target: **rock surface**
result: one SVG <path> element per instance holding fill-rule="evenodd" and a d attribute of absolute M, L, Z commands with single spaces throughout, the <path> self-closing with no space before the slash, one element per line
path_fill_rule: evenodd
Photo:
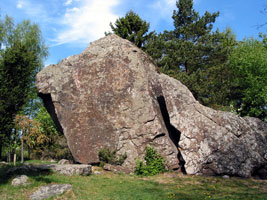
<path fill-rule="evenodd" d="M 181 132 L 181 136 L 179 142 L 179 148 L 185 163 L 184 167 L 188 174 L 193 174 L 200 173 L 214 175 L 222 175 L 227 174 L 233 176 L 247 177 L 258 174 L 258 170 L 267 164 L 267 123 L 255 118 L 247 117 L 243 118 L 228 112 L 217 111 L 200 104 L 188 94 L 189 90 L 181 86 L 181 83 L 162 74 L 160 74 L 158 80 L 162 86 L 163 95 L 165 100 L 171 125 Z"/>
<path fill-rule="evenodd" d="M 24 185 L 28 185 L 29 183 L 29 178 L 25 175 L 20 175 L 16 177 L 12 180 L 11 185 L 16 186 Z"/>
<path fill-rule="evenodd" d="M 167 158 L 168 166 L 178 168 L 177 149 L 172 147 L 172 142 L 167 135 L 167 131 L 163 120 L 157 99 L 153 92 L 153 84 L 156 73 L 155 68 L 151 60 L 146 54 L 126 40 L 123 40 L 117 36 L 113 35 L 99 40 L 91 44 L 82 54 L 70 57 L 64 60 L 57 65 L 51 65 L 43 69 L 37 76 L 37 85 L 39 96 L 43 98 L 46 107 L 61 131 L 65 134 L 72 154 L 77 163 L 99 163 L 98 155 L 99 149 L 108 148 L 112 150 L 117 149 L 119 154 L 123 155 L 126 152 L 128 156 L 123 165 L 133 170 L 135 165 L 135 161 L 137 157 L 143 157 L 145 149 L 148 144 L 154 144 L 155 148 L 165 157 Z"/>
<path fill-rule="evenodd" d="M 104 170 L 113 172 L 117 174 L 118 173 L 122 173 L 129 174 L 133 171 L 129 170 L 129 168 L 117 165 L 105 164 L 103 168 Z"/>
<path fill-rule="evenodd" d="M 39 200 L 46 199 L 53 196 L 62 194 L 66 191 L 71 189 L 73 187 L 69 184 L 52 184 L 54 185 L 44 186 L 40 187 L 37 191 L 33 193 L 30 197 L 31 200 Z"/>
<path fill-rule="evenodd" d="M 69 160 L 63 159 L 62 159 L 57 163 L 61 165 L 67 164 L 71 164 Z"/>
<path fill-rule="evenodd" d="M 256 174 L 258 170 L 264 171 L 267 161 L 267 124 L 255 118 L 241 118 L 231 113 L 217 111 L 203 106 L 197 102 L 190 91 L 178 81 L 163 74 L 158 73 L 150 57 L 128 41 L 122 39 L 115 35 L 111 35 L 92 43 L 79 55 L 68 57 L 56 65 L 50 65 L 37 74 L 36 82 L 39 96 L 43 98 L 45 105 L 61 132 L 65 134 L 70 149 L 75 160 L 81 163 L 98 163 L 98 153 L 101 148 L 117 149 L 119 154 L 127 153 L 127 158 L 122 166 L 132 171 L 135 166 L 135 159 L 144 157 L 146 145 L 151 145 L 166 158 L 168 169 L 176 169 L 180 166 L 181 170 L 189 174 L 195 174 L 199 173 L 221 175 L 234 175 L 246 177 Z"/>
<path fill-rule="evenodd" d="M 9 164 L 7 162 L 3 161 L 1 163 L 0 161 L 0 166 L 7 166 Z"/>
<path fill-rule="evenodd" d="M 92 170 L 90 165 L 82 164 L 84 165 L 63 164 L 65 165 L 54 165 L 56 166 L 52 168 L 53 171 L 59 173 L 59 174 L 70 175 L 68 176 L 75 175 L 80 175 L 87 176 L 91 174 Z"/>

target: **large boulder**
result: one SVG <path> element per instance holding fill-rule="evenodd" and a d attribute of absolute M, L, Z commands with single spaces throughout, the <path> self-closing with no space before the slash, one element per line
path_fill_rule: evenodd
<path fill-rule="evenodd" d="M 258 169 L 262 169 L 267 163 L 267 124 L 255 118 L 242 118 L 230 113 L 212 110 L 199 104 L 188 89 L 178 81 L 163 74 L 158 73 L 150 57 L 131 43 L 115 35 L 111 35 L 92 43 L 79 55 L 68 57 L 56 65 L 50 65 L 37 74 L 36 82 L 39 95 L 44 101 L 46 107 L 61 132 L 66 136 L 69 147 L 75 160 L 81 163 L 90 164 L 99 162 L 98 155 L 99 150 L 105 148 L 116 149 L 122 155 L 127 152 L 127 158 L 122 166 L 134 170 L 136 158 L 144 158 L 146 145 L 154 146 L 159 153 L 164 156 L 169 169 L 177 169 L 180 165 L 181 170 L 190 174 L 202 173 L 209 174 L 220 174 L 237 175 L 246 177 L 256 173 Z"/>
<path fill-rule="evenodd" d="M 181 135 L 178 147 L 185 162 L 184 167 L 188 174 L 192 174 L 201 173 L 213 175 L 224 175 L 224 174 L 244 177 L 248 177 L 254 175 L 264 178 L 267 174 L 264 166 L 267 166 L 267 124 L 256 118 L 247 117 L 242 118 L 232 113 L 214 110 L 200 104 L 188 95 L 188 90 L 181 90 L 183 87 L 180 82 L 170 78 L 165 75 L 161 74 L 158 80 L 162 87 L 162 95 L 165 100 L 171 125 L 181 132 Z"/>

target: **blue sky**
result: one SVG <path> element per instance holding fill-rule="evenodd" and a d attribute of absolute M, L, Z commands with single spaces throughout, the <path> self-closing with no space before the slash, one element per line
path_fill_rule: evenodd
<path fill-rule="evenodd" d="M 40 26 L 46 43 L 49 47 L 49 56 L 45 62 L 45 65 L 56 63 L 62 59 L 71 55 L 78 54 L 84 50 L 89 43 L 104 36 L 104 32 L 110 30 L 109 23 L 114 21 L 118 18 L 124 16 L 127 11 L 132 10 L 139 14 L 141 18 L 149 22 L 151 31 L 161 32 L 164 30 L 173 30 L 172 11 L 176 9 L 175 0 L 0 0 L 0 11 L 2 16 L 7 14 L 15 19 L 16 22 L 20 22 L 24 19 L 29 19 Z M 267 33 L 267 25 L 259 30 L 256 26 L 267 22 L 267 13 L 262 13 L 264 6 L 267 6 L 267 0 L 194 0 L 194 8 L 202 15 L 205 11 L 214 12 L 219 11 L 220 15 L 217 20 L 214 26 L 222 31 L 229 26 L 236 35 L 238 40 L 245 38 L 252 37 L 256 38 L 259 32 Z"/>

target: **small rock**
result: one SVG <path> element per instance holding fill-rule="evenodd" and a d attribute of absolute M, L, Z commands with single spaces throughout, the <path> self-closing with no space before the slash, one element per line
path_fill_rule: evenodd
<path fill-rule="evenodd" d="M 228 179 L 231 178 L 227 175 L 224 175 L 223 177 L 224 179 Z"/>
<path fill-rule="evenodd" d="M 8 165 L 8 163 L 4 161 L 2 161 L 1 163 L 0 161 L 0 166 L 4 166 Z"/>
<path fill-rule="evenodd" d="M 51 163 L 55 163 L 56 161 L 52 159 L 50 161 Z"/>
<path fill-rule="evenodd" d="M 63 159 L 61 159 L 58 163 L 58 164 L 63 165 L 67 164 L 71 164 L 69 160 Z"/>
<path fill-rule="evenodd" d="M 31 195 L 30 198 L 32 200 L 39 200 L 46 199 L 55 195 L 58 195 L 63 193 L 67 190 L 71 189 L 73 187 L 69 184 L 52 184 L 54 185 L 44 186 L 40 187 L 39 190 L 38 190 Z"/>
<path fill-rule="evenodd" d="M 117 165 L 105 164 L 103 168 L 104 170 L 109 171 L 113 171 L 111 172 L 118 174 L 116 173 L 120 173 L 122 172 L 126 174 L 130 174 L 131 172 L 132 171 L 127 168 L 122 166 Z"/>
<path fill-rule="evenodd" d="M 57 173 L 71 176 L 72 175 L 82 175 L 86 176 L 90 175 L 92 171 L 92 167 L 91 165 L 81 164 L 66 164 L 64 165 L 56 165 L 52 168 L 52 172 L 53 171 Z"/>
<path fill-rule="evenodd" d="M 94 175 L 100 175 L 102 173 L 98 171 L 94 171 L 94 173 L 93 171 Z"/>
<path fill-rule="evenodd" d="M 29 180 L 27 176 L 25 175 L 20 175 L 18 176 L 12 180 L 11 185 L 15 186 L 24 185 L 28 185 L 29 184 L 28 180 Z"/>

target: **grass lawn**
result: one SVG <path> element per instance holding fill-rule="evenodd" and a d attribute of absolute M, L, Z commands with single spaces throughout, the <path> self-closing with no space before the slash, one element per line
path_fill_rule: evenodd
<path fill-rule="evenodd" d="M 11 186 L 11 181 L 14 176 L 6 176 L 5 174 L 6 168 L 2 167 L 0 170 L 0 199 L 4 200 L 8 199 L 13 200 L 28 199 L 31 194 L 41 186 L 54 183 L 71 184 L 73 189 L 59 196 L 49 199 L 62 199 L 107 200 L 163 200 L 167 199 L 186 200 L 198 200 L 213 199 L 222 200 L 226 199 L 231 200 L 267 200 L 267 181 L 250 179 L 233 178 L 227 179 L 219 177 L 191 176 L 178 173 L 166 173 L 151 177 L 140 177 L 133 175 L 118 175 L 102 171 L 101 175 L 81 176 L 68 176 L 49 173 L 43 174 L 27 174 L 30 178 L 31 184 L 27 186 L 21 186 L 17 187 Z"/>

